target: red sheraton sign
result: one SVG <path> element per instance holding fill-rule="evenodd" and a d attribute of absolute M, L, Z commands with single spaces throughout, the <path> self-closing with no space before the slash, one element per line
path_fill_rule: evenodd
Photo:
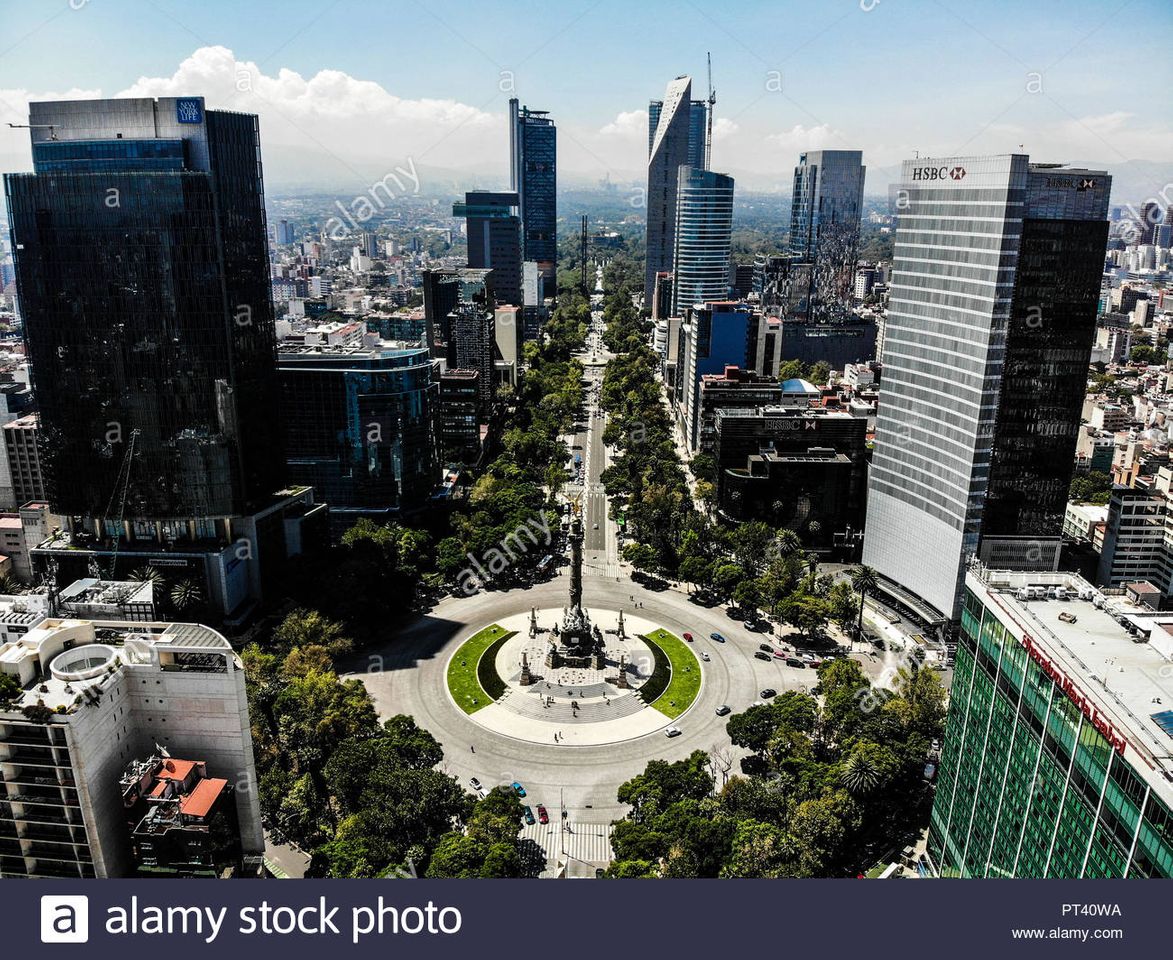
<path fill-rule="evenodd" d="M 1127 742 L 1124 736 L 1117 733 L 1109 720 L 1099 712 L 1094 702 L 1084 695 L 1076 683 L 1069 677 L 1041 650 L 1030 635 L 1026 634 L 1023 638 L 1023 644 L 1030 655 L 1040 667 L 1080 709 L 1090 722 L 1108 741 L 1120 755 L 1124 755 Z"/>

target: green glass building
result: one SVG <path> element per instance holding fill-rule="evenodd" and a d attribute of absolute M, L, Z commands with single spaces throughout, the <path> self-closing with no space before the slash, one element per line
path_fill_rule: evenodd
<path fill-rule="evenodd" d="M 992 572 L 976 566 L 967 573 L 954 678 L 927 849 L 939 875 L 951 877 L 1173 877 L 1173 616 L 1130 603 L 1123 597 L 1105 598 L 1079 576 L 1062 573 Z"/>

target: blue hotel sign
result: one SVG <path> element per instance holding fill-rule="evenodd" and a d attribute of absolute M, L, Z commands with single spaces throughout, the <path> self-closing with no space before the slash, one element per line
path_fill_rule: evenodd
<path fill-rule="evenodd" d="M 177 122 L 187 124 L 199 124 L 203 122 L 203 104 L 201 98 L 178 98 L 176 102 L 176 116 Z"/>

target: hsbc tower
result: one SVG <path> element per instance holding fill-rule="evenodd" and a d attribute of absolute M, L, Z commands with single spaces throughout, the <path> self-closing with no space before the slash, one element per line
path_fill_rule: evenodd
<path fill-rule="evenodd" d="M 973 556 L 995 569 L 1057 569 L 1059 545 L 1093 340 L 1108 230 L 1107 215 L 1111 179 L 1106 173 L 1031 162 L 1025 154 L 978 157 L 918 158 L 903 163 L 901 181 L 892 187 L 897 223 L 874 457 L 870 473 L 863 561 L 881 575 L 881 590 L 928 620 L 957 620 L 965 563 Z"/>

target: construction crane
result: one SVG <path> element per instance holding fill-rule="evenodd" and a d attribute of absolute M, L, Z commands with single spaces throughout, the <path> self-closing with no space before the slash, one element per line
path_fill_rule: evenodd
<path fill-rule="evenodd" d="M 713 120 L 713 112 L 716 99 L 716 93 L 712 85 L 711 53 L 707 53 L 708 91 L 706 117 L 706 131 L 704 156 L 705 170 L 711 169 L 711 155 Z"/>
<path fill-rule="evenodd" d="M 48 129 L 50 132 L 49 139 L 55 141 L 59 139 L 56 134 L 55 129 L 56 125 L 50 124 L 16 124 L 9 122 L 8 127 L 15 129 Z"/>
<path fill-rule="evenodd" d="M 103 520 L 108 520 L 117 500 L 116 533 L 107 579 L 112 581 L 115 577 L 115 571 L 122 535 L 121 527 L 124 521 L 126 502 L 136 442 L 141 432 L 137 427 L 131 430 L 129 441 Z"/>

